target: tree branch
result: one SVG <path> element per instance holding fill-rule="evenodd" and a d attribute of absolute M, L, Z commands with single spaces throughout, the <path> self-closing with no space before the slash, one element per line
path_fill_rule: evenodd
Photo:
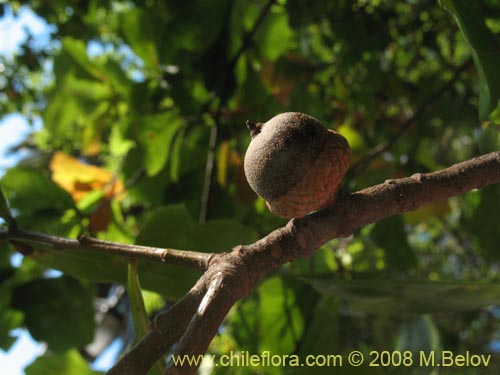
<path fill-rule="evenodd" d="M 253 244 L 242 248 L 243 261 L 252 272 L 264 270 L 268 272 L 285 263 L 311 254 L 319 247 L 331 239 L 348 236 L 359 228 L 397 214 L 414 210 L 423 205 L 442 200 L 493 184 L 500 184 L 500 150 L 460 163 L 439 171 L 425 174 L 418 173 L 406 178 L 392 180 L 349 194 L 341 194 L 333 206 L 300 218 L 290 220 L 286 226 L 275 231 Z"/>
<path fill-rule="evenodd" d="M 285 263 L 311 254 L 322 245 L 333 238 L 348 236 L 361 227 L 400 213 L 413 210 L 423 205 L 455 196 L 471 190 L 500 182 L 500 151 L 484 155 L 436 172 L 424 174 L 416 174 L 410 177 L 394 180 L 388 180 L 381 184 L 353 193 L 342 193 L 331 207 L 316 212 L 304 217 L 290 220 L 286 226 L 278 229 L 251 245 L 235 247 L 231 253 L 213 254 L 207 271 L 200 279 L 195 287 L 198 292 L 196 301 L 201 305 L 196 309 L 190 306 L 191 315 L 178 318 L 173 311 L 169 316 L 182 320 L 182 326 L 185 331 L 175 355 L 188 355 L 194 357 L 205 353 L 218 327 L 233 304 L 248 293 L 264 273 L 274 270 Z M 174 338 L 168 335 L 170 330 L 165 330 L 162 338 L 156 336 L 155 341 L 142 341 L 126 355 L 122 359 L 108 374 L 126 374 L 116 371 L 117 366 L 123 370 L 123 363 L 129 364 L 135 370 L 127 374 L 146 375 L 147 371 L 143 366 L 141 372 L 137 364 L 143 361 L 141 354 L 149 344 L 161 343 L 162 352 L 152 344 L 148 353 L 151 366 L 180 336 L 177 330 Z M 198 366 L 184 367 L 171 364 L 166 374 L 193 375 Z M 206 296 L 202 301 L 201 293 Z"/>
<path fill-rule="evenodd" d="M 252 28 L 245 36 L 243 40 L 242 44 L 239 49 L 230 61 L 229 66 L 232 70 L 236 64 L 243 53 L 248 47 L 254 36 L 261 24 L 273 5 L 275 4 L 276 0 L 269 0 L 260 13 L 255 22 Z"/>
<path fill-rule="evenodd" d="M 245 264 L 241 262 L 241 257 L 233 251 L 232 253 L 217 254 L 203 280 L 210 284 L 205 295 L 172 356 L 179 359 L 186 358 L 196 358 L 204 354 L 223 320 L 233 305 L 251 291 L 261 274 L 257 273 L 253 275 L 249 274 Z M 172 361 L 167 369 L 166 375 L 194 374 L 197 368 L 187 364 L 179 366 Z"/>
<path fill-rule="evenodd" d="M 134 259 L 144 259 L 195 268 L 203 271 L 207 269 L 212 254 L 185 250 L 181 250 L 166 248 L 160 248 L 136 245 L 125 244 L 101 240 L 84 235 L 79 236 L 77 240 L 43 234 L 22 229 L 17 227 L 13 227 L 6 230 L 0 230 L 0 240 L 8 240 L 16 243 L 33 247 L 46 248 L 63 251 L 65 250 L 94 251 L 98 251 L 102 252 Z"/>

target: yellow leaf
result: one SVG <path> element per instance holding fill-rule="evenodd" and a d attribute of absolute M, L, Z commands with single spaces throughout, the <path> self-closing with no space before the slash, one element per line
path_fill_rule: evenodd
<path fill-rule="evenodd" d="M 62 188 L 70 193 L 73 199 L 77 202 L 83 198 L 89 192 L 100 189 L 104 191 L 104 196 L 107 198 L 116 197 L 120 198 L 125 191 L 122 182 L 109 172 L 101 168 L 86 164 L 75 158 L 62 152 L 55 152 L 52 158 L 49 167 L 51 174 L 52 180 Z"/>

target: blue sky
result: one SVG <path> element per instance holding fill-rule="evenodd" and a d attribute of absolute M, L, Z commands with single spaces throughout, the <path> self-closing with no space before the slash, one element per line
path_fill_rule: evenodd
<path fill-rule="evenodd" d="M 0 54 L 5 55 L 10 55 L 18 50 L 20 44 L 25 41 L 28 36 L 25 30 L 29 30 L 30 33 L 40 41 L 48 41 L 50 26 L 42 19 L 37 16 L 27 8 L 23 7 L 19 12 L 18 16 L 15 18 L 11 11 L 7 8 L 4 16 L 0 20 Z"/>

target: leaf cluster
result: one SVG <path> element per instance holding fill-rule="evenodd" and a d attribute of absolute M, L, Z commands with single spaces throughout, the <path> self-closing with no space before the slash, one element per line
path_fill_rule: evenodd
<path fill-rule="evenodd" d="M 4 15 L 28 7 L 46 22 L 49 38 L 43 43 L 30 36 L 13 55 L 0 55 L 0 116 L 18 112 L 43 122 L 43 128 L 18 148 L 29 148 L 31 156 L 5 172 L 0 182 L 5 196 L 0 201 L 0 213 L 6 224 L 67 237 L 88 233 L 105 240 L 210 252 L 226 251 L 239 244 L 249 244 L 285 223 L 268 212 L 263 201 L 252 192 L 243 175 L 243 156 L 250 139 L 245 120 L 264 121 L 282 111 L 300 111 L 314 116 L 349 139 L 354 164 L 406 127 L 381 155 L 369 161 L 362 172 L 351 176 L 344 189 L 354 190 L 397 177 L 434 170 L 500 148 L 500 6 L 494 1 L 442 0 L 440 5 L 434 2 L 359 0 L 355 1 L 257 0 L 144 1 L 69 1 L 44 2 L 31 0 L 0 5 Z M 220 355 L 232 350 L 269 351 L 279 354 L 346 353 L 350 350 L 391 349 L 432 350 L 444 347 L 482 351 L 497 335 L 496 309 L 484 309 L 500 300 L 496 287 L 487 284 L 497 281 L 500 197 L 497 185 L 367 226 L 348 238 L 329 242 L 311 257 L 291 263 L 261 282 L 255 292 L 235 307 L 209 350 Z M 7 332 L 25 326 L 35 339 L 48 343 L 49 351 L 26 370 L 28 374 L 52 370 L 70 374 L 59 366 L 66 364 L 77 374 L 91 373 L 76 350 L 90 343 L 95 325 L 90 302 L 112 283 L 127 283 L 127 260 L 106 255 L 2 244 L 0 262 L 0 347 L 7 350 L 15 340 Z M 142 287 L 169 304 L 183 295 L 200 274 L 174 266 L 141 261 L 138 271 Z M 26 255 L 19 266 L 12 263 L 16 250 Z M 55 279 L 47 269 L 58 269 L 65 274 Z M 286 373 L 287 369 L 265 368 L 265 373 Z M 220 374 L 239 370 L 217 367 L 213 373 Z M 71 326 L 66 329 L 57 324 L 63 321 Z"/>

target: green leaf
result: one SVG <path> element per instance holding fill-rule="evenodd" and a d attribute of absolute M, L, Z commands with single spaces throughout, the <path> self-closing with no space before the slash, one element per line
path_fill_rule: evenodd
<path fill-rule="evenodd" d="M 82 153 L 85 155 L 96 155 L 101 149 L 101 143 L 103 131 L 109 123 L 110 119 L 109 112 L 110 114 L 110 105 L 107 101 L 103 101 L 97 105 L 93 111 L 88 116 L 85 120 L 85 125 L 82 130 Z"/>
<path fill-rule="evenodd" d="M 10 332 L 14 329 L 20 327 L 23 321 L 23 313 L 19 311 L 12 309 L 5 309 L 2 305 L 2 309 L 0 311 L 0 327 L 3 327 L 0 331 L 0 349 L 1 349 L 7 352 L 17 339 L 17 337 L 11 336 Z"/>
<path fill-rule="evenodd" d="M 156 208 L 151 212 L 147 221 L 137 237 L 137 243 L 150 246 L 210 252 L 209 251 L 219 252 L 229 250 L 236 245 L 254 242 L 257 238 L 257 234 L 251 229 L 240 224 L 233 220 L 222 220 L 210 221 L 204 224 L 196 224 L 183 204 L 179 204 Z M 141 275 L 141 283 L 148 289 L 159 291 L 159 289 L 154 283 L 163 283 L 163 288 L 179 291 L 186 290 L 200 274 L 192 270 L 161 264 L 148 264 L 142 263 L 145 277 Z M 168 278 L 172 281 L 167 284 L 162 278 Z M 148 280 L 152 282 L 146 286 Z M 149 285 L 155 285 L 152 289 Z"/>
<path fill-rule="evenodd" d="M 153 20 L 148 17 L 148 13 L 142 9 L 132 8 L 125 12 L 121 12 L 119 15 L 119 20 L 120 30 L 124 37 L 126 42 L 133 50 L 136 55 L 141 58 L 147 68 L 155 70 L 157 69 L 159 62 L 156 47 L 154 42 L 157 31 L 155 31 Z"/>
<path fill-rule="evenodd" d="M 138 276 L 138 260 L 131 260 L 128 264 L 127 293 L 129 297 L 136 336 L 136 341 L 140 340 L 146 334 L 150 322 L 146 310 Z"/>
<path fill-rule="evenodd" d="M 195 224 L 186 208 L 183 204 L 158 207 L 150 212 L 146 223 L 141 230 L 137 238 L 136 243 L 143 245 L 161 247 L 167 247 L 181 249 L 187 249 L 194 250 L 194 246 L 193 235 Z"/>
<path fill-rule="evenodd" d="M 225 22 L 226 14 L 229 7 L 230 1 L 226 0 L 219 1 L 200 1 L 189 4 L 185 3 L 182 7 L 177 6 L 178 11 L 176 18 L 172 24 L 172 28 L 181 31 L 179 41 L 183 48 L 187 50 L 192 51 L 198 54 L 208 49 L 220 34 Z"/>
<path fill-rule="evenodd" d="M 80 213 L 84 215 L 90 215 L 94 211 L 96 207 L 102 200 L 105 196 L 105 192 L 102 188 L 98 190 L 94 190 L 90 191 L 81 199 L 76 203 L 76 205 Z"/>
<path fill-rule="evenodd" d="M 92 371 L 88 362 L 80 355 L 76 349 L 73 349 L 63 353 L 52 353 L 50 352 L 38 358 L 24 370 L 27 375 L 42 375 L 40 374 L 49 375 L 100 375 L 104 373 L 97 371 Z M 67 316 L 66 319 L 70 320 L 71 316 Z"/>
<path fill-rule="evenodd" d="M 96 105 L 101 104 L 101 107 L 107 107 L 103 105 L 102 101 L 109 99 L 112 93 L 110 87 L 106 84 L 95 80 L 83 79 L 78 78 L 71 74 L 69 74 L 63 78 L 65 79 L 64 86 L 63 95 L 70 95 L 77 98 L 80 101 L 84 100 L 96 102 Z M 64 108 L 60 108 L 60 110 L 64 110 Z"/>
<path fill-rule="evenodd" d="M 35 212 L 45 210 L 56 210 L 61 212 L 73 207 L 73 201 L 70 195 L 51 180 L 39 173 L 31 169 L 24 167 L 16 167 L 8 170 L 1 180 L 1 184 L 12 207 L 23 212 Z"/>
<path fill-rule="evenodd" d="M 211 251 L 216 252 L 229 251 L 235 246 L 241 244 L 250 244 L 254 242 L 259 238 L 256 232 L 247 226 L 240 224 L 238 221 L 230 219 L 221 219 L 219 220 L 213 220 L 201 225 L 196 225 L 193 232 L 193 238 L 196 248 L 203 248 L 203 251 Z"/>
<path fill-rule="evenodd" d="M 406 270 L 416 266 L 416 258 L 407 240 L 407 236 L 404 227 L 404 221 L 400 215 L 396 215 L 378 222 L 376 223 L 371 235 L 375 242 L 385 250 L 385 260 L 388 267 L 400 270 Z"/>
<path fill-rule="evenodd" d="M 347 139 L 351 150 L 362 150 L 366 147 L 364 138 L 352 125 L 348 123 L 344 123 L 336 130 Z"/>
<path fill-rule="evenodd" d="M 317 354 L 328 354 L 336 352 L 340 346 L 337 339 L 339 335 L 339 319 L 340 307 L 339 300 L 330 296 L 325 296 L 316 304 L 313 315 L 309 322 L 305 336 L 302 340 L 300 347 L 302 355 Z"/>
<path fill-rule="evenodd" d="M 411 351 L 414 353 L 419 353 L 419 351 L 424 351 L 428 353 L 432 351 L 436 352 L 440 352 L 442 348 L 440 336 L 439 332 L 431 316 L 427 315 L 423 315 L 404 322 L 401 326 L 397 340 L 395 350 L 400 352 Z"/>
<path fill-rule="evenodd" d="M 9 225 L 13 225 L 15 224 L 15 220 L 12 215 L 11 213 L 6 199 L 2 188 L 0 187 L 0 217 L 4 219 Z"/>
<path fill-rule="evenodd" d="M 183 125 L 183 120 L 172 112 L 162 114 L 147 116 L 138 121 L 136 125 L 138 129 L 138 139 L 144 149 L 144 165 L 149 176 L 153 176 L 159 173 L 164 167 L 168 161 L 169 156 L 172 151 L 171 145 L 175 135 Z"/>
<path fill-rule="evenodd" d="M 481 190 L 481 202 L 467 221 L 467 228 L 471 233 L 475 235 L 476 241 L 479 246 L 479 252 L 491 259 L 497 260 L 500 259 L 500 250 L 498 246 L 500 242 L 500 220 L 498 220 L 498 214 L 500 211 L 500 189 L 498 185 L 492 185 Z"/>
<path fill-rule="evenodd" d="M 60 54 L 55 58 L 54 67 L 56 83 L 48 98 L 46 107 L 43 112 L 44 130 L 36 136 L 40 144 L 48 143 L 52 145 L 65 142 L 69 139 L 75 141 L 75 129 L 82 132 L 83 151 L 92 154 L 88 149 L 99 144 L 102 129 L 109 123 L 109 113 L 112 112 L 110 101 L 111 98 L 115 99 L 115 103 L 119 93 L 126 94 L 130 88 L 126 77 L 121 71 L 121 76 L 117 71 L 116 64 L 109 63 L 103 64 L 95 60 L 90 60 L 87 55 L 86 46 L 83 41 L 67 37 L 63 41 L 63 46 Z M 96 154 L 96 150 L 91 150 Z"/>
<path fill-rule="evenodd" d="M 148 316 L 150 316 L 155 313 L 157 312 L 165 306 L 165 301 L 163 297 L 159 294 L 158 293 L 142 289 L 142 293 L 146 310 Z"/>
<path fill-rule="evenodd" d="M 500 45 L 497 37 L 491 33 L 484 22 L 484 16 L 481 14 L 480 3 L 476 1 L 462 0 L 441 0 L 441 4 L 454 16 L 469 45 L 478 72 L 479 80 L 480 99 L 479 104 L 479 114 L 480 120 L 485 120 L 489 115 L 500 103 L 500 77 L 498 71 L 500 64 Z"/>
<path fill-rule="evenodd" d="M 125 285 L 127 281 L 127 262 L 119 257 L 98 252 L 87 251 L 69 250 L 66 249 L 62 251 L 46 250 L 39 250 L 31 256 L 34 259 L 39 263 L 51 268 L 59 270 L 69 275 L 86 280 L 104 283 L 119 283 Z M 175 300 L 179 298 L 189 290 L 200 275 L 198 272 L 181 267 L 160 263 L 142 261 L 140 265 L 139 274 L 142 287 L 149 290 L 155 291 L 170 299 Z"/>
<path fill-rule="evenodd" d="M 64 84 L 61 84 L 61 87 L 56 90 L 49 95 L 47 105 L 43 113 L 43 118 L 44 128 L 42 132 L 38 134 L 37 138 L 38 142 L 43 142 L 41 135 L 45 135 L 45 137 L 51 139 L 54 137 L 57 139 L 73 129 L 75 121 L 81 113 L 81 109 L 76 98 L 67 95 L 65 91 Z"/>
<path fill-rule="evenodd" d="M 125 133 L 126 123 L 117 123 L 111 128 L 109 142 L 110 153 L 115 159 L 121 160 L 127 153 L 130 149 L 134 147 L 134 142 L 126 137 Z"/>
<path fill-rule="evenodd" d="M 92 298 L 92 293 L 77 280 L 66 275 L 59 278 L 43 279 L 34 280 L 16 287 L 13 293 L 12 306 L 24 312 L 26 325 L 32 335 L 36 340 L 46 342 L 52 350 L 63 351 L 73 347 L 81 347 L 92 341 L 94 332 L 94 314 Z"/>
<path fill-rule="evenodd" d="M 281 277 L 275 276 L 263 282 L 254 294 L 242 302 L 231 316 L 228 322 L 228 326 L 242 350 L 248 350 L 253 353 L 261 353 L 268 350 L 272 353 L 288 354 L 294 351 L 304 329 L 304 321 L 296 300 L 294 291 L 286 285 Z"/>
<path fill-rule="evenodd" d="M 491 113 L 489 117 L 489 120 L 494 123 L 498 125 L 500 125 L 500 101 L 497 106 Z"/>
<path fill-rule="evenodd" d="M 61 54 L 64 54 L 64 58 L 69 58 L 84 72 L 98 80 L 105 81 L 108 79 L 97 64 L 90 60 L 87 54 L 87 49 L 86 44 L 82 40 L 69 37 L 64 37 L 62 40 L 62 47 Z"/>
<path fill-rule="evenodd" d="M 289 43 L 293 35 L 288 22 L 288 14 L 283 11 L 281 12 L 273 12 L 267 15 L 263 23 L 262 27 L 259 28 L 256 34 L 256 40 L 263 55 L 267 59 L 274 61 L 279 57 L 290 47 Z"/>
<path fill-rule="evenodd" d="M 149 329 L 150 321 L 147 313 L 138 275 L 138 260 L 130 260 L 128 264 L 127 291 L 130 302 L 130 308 L 134 324 L 136 336 L 134 341 L 137 342 L 145 336 Z M 163 374 L 164 367 L 160 359 L 155 365 L 152 370 L 147 374 L 151 375 L 159 375 Z"/>
<path fill-rule="evenodd" d="M 75 135 L 71 133 L 80 126 L 83 132 L 83 143 L 88 143 L 92 132 L 96 133 L 95 129 L 103 126 L 103 119 L 108 113 L 110 107 L 108 101 L 112 94 L 112 90 L 107 84 L 94 80 L 77 78 L 72 71 L 60 78 L 58 86 L 49 98 L 47 106 L 43 113 L 43 117 L 46 130 L 50 131 L 52 135 L 57 138 L 70 137 Z M 91 129 L 86 128 L 88 125 Z"/>
<path fill-rule="evenodd" d="M 226 16 L 230 6 L 231 2 L 227 0 L 202 0 L 204 1 L 167 3 L 168 9 L 163 16 L 162 20 L 164 31 L 162 40 L 157 39 L 157 43 L 162 47 L 166 44 L 170 48 L 159 48 L 162 61 L 167 61 L 171 64 L 188 66 L 188 64 L 201 57 L 204 52 L 218 50 L 227 48 L 223 43 L 220 48 L 214 48 L 218 41 L 224 41 L 221 37 L 224 32 L 224 27 L 226 23 Z M 212 63 L 207 59 L 200 58 L 199 64 L 206 65 Z M 156 35 L 159 33 L 155 30 Z"/>
<path fill-rule="evenodd" d="M 257 240 L 257 233 L 252 229 L 239 223 L 235 220 L 228 219 L 214 220 L 208 222 L 204 224 L 198 224 L 194 222 L 186 208 L 183 204 L 179 204 L 156 208 L 150 214 L 147 222 L 137 237 L 137 243 L 153 246 L 162 247 L 169 247 L 179 249 L 185 249 L 209 252 L 220 252 L 229 250 L 236 245 L 253 243 Z"/>
<path fill-rule="evenodd" d="M 478 141 L 479 147 L 482 154 L 484 154 L 500 150 L 500 124 L 493 124 L 491 123 L 481 130 Z"/>
<path fill-rule="evenodd" d="M 375 279 L 369 280 L 348 280 L 350 281 L 315 279 L 304 279 L 322 294 L 339 297 L 348 303 L 350 310 L 368 314 L 378 314 L 395 316 L 441 312 L 460 312 L 481 309 L 500 302 L 500 284 L 491 283 L 471 282 L 442 282 L 386 280 Z"/>

